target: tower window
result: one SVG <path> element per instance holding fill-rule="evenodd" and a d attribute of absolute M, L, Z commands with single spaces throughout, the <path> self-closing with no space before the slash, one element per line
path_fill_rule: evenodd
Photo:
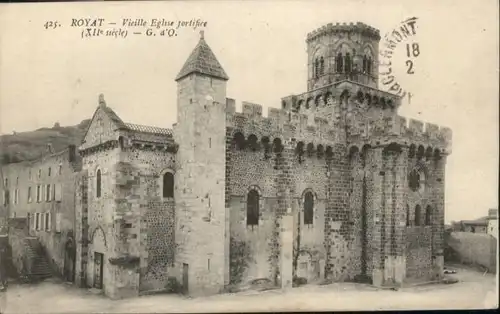
<path fill-rule="evenodd" d="M 410 208 L 408 204 L 406 206 L 406 226 L 410 226 Z"/>
<path fill-rule="evenodd" d="M 369 74 L 372 74 L 372 68 L 373 62 L 370 56 L 367 60 L 367 65 L 366 63 L 367 70 L 365 71 Z"/>
<path fill-rule="evenodd" d="M 313 216 L 314 200 L 313 193 L 309 191 L 305 194 L 304 199 L 304 224 L 307 225 L 313 224 Z"/>
<path fill-rule="evenodd" d="M 320 75 L 324 75 L 324 59 L 322 56 L 320 59 Z"/>
<path fill-rule="evenodd" d="M 349 53 L 347 53 L 345 57 L 345 63 L 344 68 L 346 73 L 352 72 L 351 71 L 351 58 Z"/>
<path fill-rule="evenodd" d="M 99 198 L 101 197 L 101 188 L 102 190 L 101 183 L 101 179 L 102 181 L 101 175 L 101 171 L 99 170 L 97 170 L 96 181 L 96 197 Z"/>
<path fill-rule="evenodd" d="M 337 57 L 336 58 L 336 72 L 341 73 L 343 70 L 343 58 L 341 53 L 338 53 Z"/>
<path fill-rule="evenodd" d="M 432 213 L 432 209 L 430 205 L 429 204 L 426 208 L 425 221 L 425 225 L 431 225 Z"/>
<path fill-rule="evenodd" d="M 259 196 L 258 191 L 254 190 L 252 190 L 248 192 L 247 199 L 247 225 L 258 225 L 259 213 Z"/>
<path fill-rule="evenodd" d="M 166 172 L 163 176 L 163 197 L 166 198 L 173 198 L 174 196 L 174 176 L 172 173 L 168 172 Z"/>
<path fill-rule="evenodd" d="M 420 205 L 416 205 L 415 210 L 415 215 L 414 222 L 415 226 L 420 226 L 421 220 L 421 209 Z"/>
<path fill-rule="evenodd" d="M 320 66 L 318 58 L 316 58 L 314 62 L 314 76 L 317 78 L 319 75 L 319 66 Z"/>
<path fill-rule="evenodd" d="M 364 56 L 363 59 L 363 68 L 362 66 L 363 73 L 367 73 L 368 72 L 367 69 L 367 63 L 368 61 L 366 56 Z"/>

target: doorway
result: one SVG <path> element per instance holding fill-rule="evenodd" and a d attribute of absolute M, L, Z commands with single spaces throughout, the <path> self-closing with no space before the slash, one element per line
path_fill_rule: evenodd
<path fill-rule="evenodd" d="M 68 239 L 68 240 L 65 247 L 64 264 L 64 277 L 67 282 L 74 282 L 75 274 L 75 258 L 76 252 L 72 239 Z"/>
<path fill-rule="evenodd" d="M 95 252 L 94 255 L 94 288 L 98 289 L 102 289 L 103 287 L 103 261 L 104 263 L 103 254 L 101 253 Z"/>
<path fill-rule="evenodd" d="M 183 292 L 187 294 L 189 290 L 189 279 L 188 275 L 189 269 L 189 265 L 185 263 L 183 263 L 182 279 L 183 285 Z"/>

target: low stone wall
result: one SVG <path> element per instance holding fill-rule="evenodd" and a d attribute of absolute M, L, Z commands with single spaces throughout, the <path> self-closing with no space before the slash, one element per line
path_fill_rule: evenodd
<path fill-rule="evenodd" d="M 496 271 L 497 255 L 497 240 L 492 235 L 464 232 L 453 232 L 446 235 L 445 238 L 447 249 L 454 254 L 446 254 L 447 262 L 456 262 L 469 265 L 479 266 L 488 270 L 488 272 L 495 273 Z"/>

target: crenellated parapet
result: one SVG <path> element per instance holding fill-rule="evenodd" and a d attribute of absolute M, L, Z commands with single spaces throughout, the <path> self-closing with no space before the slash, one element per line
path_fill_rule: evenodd
<path fill-rule="evenodd" d="M 297 113 L 282 109 L 274 108 L 268 108 L 267 117 L 262 116 L 262 106 L 257 104 L 246 102 L 242 102 L 242 112 L 236 112 L 235 99 L 227 99 L 226 107 L 227 121 L 227 126 L 233 129 L 233 133 L 242 133 L 247 137 L 254 134 L 258 139 L 266 138 L 272 140 L 279 137 L 281 140 L 293 138 L 297 140 L 315 144 L 332 145 L 342 139 L 343 134 L 335 131 L 338 127 L 335 123 L 331 123 L 325 118 L 311 114 Z"/>
<path fill-rule="evenodd" d="M 366 24 L 359 22 L 355 23 L 348 23 L 350 24 L 344 23 L 330 23 L 319 28 L 307 34 L 307 42 L 312 40 L 317 37 L 333 33 L 349 33 L 354 32 L 361 33 L 368 37 L 370 37 L 376 40 L 380 40 L 381 36 L 379 30 Z"/>
<path fill-rule="evenodd" d="M 446 127 L 441 127 L 435 124 L 429 123 L 414 119 L 408 119 L 398 115 L 390 117 L 386 117 L 368 124 L 363 132 L 359 134 L 351 134 L 350 138 L 351 146 L 361 146 L 368 144 L 372 146 L 385 145 L 392 143 L 397 143 L 404 146 L 410 147 L 412 146 L 417 147 L 421 150 L 425 150 L 425 154 L 435 153 L 437 150 L 441 154 L 450 154 L 452 150 L 452 132 L 450 128 Z"/>

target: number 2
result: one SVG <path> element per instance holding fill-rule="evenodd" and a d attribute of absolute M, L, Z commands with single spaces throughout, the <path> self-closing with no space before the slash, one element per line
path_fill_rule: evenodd
<path fill-rule="evenodd" d="M 414 74 L 413 66 L 413 62 L 411 60 L 407 60 L 406 63 L 407 67 L 408 65 L 407 73 L 410 74 Z"/>

